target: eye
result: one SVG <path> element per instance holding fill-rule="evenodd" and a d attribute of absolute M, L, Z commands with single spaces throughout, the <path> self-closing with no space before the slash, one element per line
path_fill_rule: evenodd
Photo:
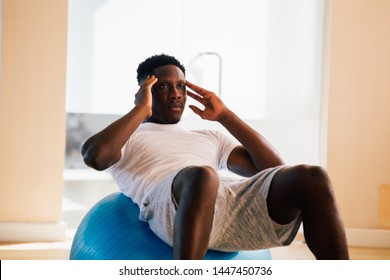
<path fill-rule="evenodd" d="M 186 84 L 182 83 L 177 85 L 177 89 L 185 89 L 185 85 Z"/>
<path fill-rule="evenodd" d="M 165 84 L 160 84 L 159 83 L 158 88 L 163 89 L 165 89 L 169 87 Z"/>

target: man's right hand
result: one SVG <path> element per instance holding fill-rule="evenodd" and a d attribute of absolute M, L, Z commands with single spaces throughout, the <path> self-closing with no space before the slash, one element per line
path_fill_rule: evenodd
<path fill-rule="evenodd" d="M 139 106 L 144 108 L 148 113 L 147 118 L 151 116 L 152 114 L 152 92 L 151 90 L 152 86 L 159 80 L 153 75 L 149 76 L 143 80 L 140 84 L 140 87 L 138 91 L 135 95 L 135 99 L 134 102 L 135 106 Z"/>

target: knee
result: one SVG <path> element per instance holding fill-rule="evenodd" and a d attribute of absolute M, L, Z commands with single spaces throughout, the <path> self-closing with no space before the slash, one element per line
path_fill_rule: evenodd
<path fill-rule="evenodd" d="M 205 180 L 207 181 L 212 180 L 216 180 L 218 179 L 218 175 L 216 170 L 213 168 L 209 166 L 196 166 L 190 168 L 190 172 L 198 178 L 200 179 L 198 180 Z"/>
<path fill-rule="evenodd" d="M 302 177 L 306 179 L 323 182 L 324 181 L 328 181 L 328 176 L 327 171 L 323 168 L 319 166 L 302 164 L 303 165 L 300 165 L 296 166 L 297 173 Z"/>
<path fill-rule="evenodd" d="M 195 199 L 203 201 L 215 200 L 218 191 L 219 185 L 219 177 L 215 169 L 211 167 L 207 166 L 196 166 L 192 167 L 189 167 L 180 172 L 174 182 L 173 189 L 175 196 L 178 200 L 182 200 L 183 198 L 187 198 L 193 200 Z"/>
<path fill-rule="evenodd" d="M 333 192 L 330 180 L 327 171 L 323 168 L 319 166 L 305 165 L 299 165 L 295 167 L 296 177 L 298 181 L 300 186 L 302 186 L 304 193 L 309 193 L 312 197 L 318 195 L 319 197 L 326 198 L 326 197 L 331 198 L 333 197 Z"/>
<path fill-rule="evenodd" d="M 211 186 L 219 185 L 219 178 L 217 173 L 216 170 L 211 167 L 207 166 L 195 166 L 193 167 L 189 167 L 184 174 L 186 182 L 190 185 L 192 185 L 196 188 L 210 185 Z"/>

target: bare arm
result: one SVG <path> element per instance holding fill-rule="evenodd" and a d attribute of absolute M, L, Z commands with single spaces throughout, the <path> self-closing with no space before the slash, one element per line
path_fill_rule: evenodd
<path fill-rule="evenodd" d="M 135 106 L 131 111 L 96 134 L 90 137 L 82 146 L 81 151 L 84 161 L 87 165 L 97 170 L 103 170 L 115 164 L 121 157 L 121 150 L 123 146 L 129 138 L 142 122 L 151 115 L 151 109 L 152 105 L 151 96 L 151 88 L 157 81 L 156 77 L 152 76 L 145 79 L 141 84 L 140 88 L 135 97 Z"/>
<path fill-rule="evenodd" d="M 226 117 L 219 122 L 243 145 L 244 149 L 235 148 L 231 154 L 228 161 L 228 165 L 231 170 L 242 175 L 251 176 L 265 169 L 283 164 L 283 162 L 276 150 L 271 145 L 263 136 L 248 125 L 232 112 L 228 111 Z M 245 165 L 245 157 L 250 158 L 257 170 L 253 169 L 248 171 L 248 166 Z M 242 172 L 246 172 L 248 174 L 242 174 Z"/>
<path fill-rule="evenodd" d="M 190 106 L 191 109 L 202 118 L 205 119 L 219 122 L 243 145 L 234 149 L 228 159 L 228 166 L 231 171 L 243 176 L 251 176 L 267 168 L 277 166 L 284 163 L 276 151 L 263 136 L 253 129 L 226 107 L 220 99 L 213 93 L 195 85 L 187 81 L 187 86 L 198 94 L 188 92 L 188 96 L 193 98 L 206 107 L 202 110 L 195 106 Z"/>

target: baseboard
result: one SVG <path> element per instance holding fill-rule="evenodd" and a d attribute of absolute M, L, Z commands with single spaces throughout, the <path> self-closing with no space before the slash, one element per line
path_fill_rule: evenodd
<path fill-rule="evenodd" d="M 53 223 L 49 223 L 9 222 L 0 222 L 0 242 L 5 243 L 37 242 L 45 242 L 62 241 L 66 240 L 66 231 L 67 227 L 64 222 Z"/>
<path fill-rule="evenodd" d="M 380 248 L 390 248 L 390 230 L 384 229 L 372 229 L 350 228 L 346 228 L 346 233 L 348 245 L 352 247 L 359 247 Z M 304 241 L 304 237 L 303 230 L 302 225 L 295 239 L 297 241 Z"/>

